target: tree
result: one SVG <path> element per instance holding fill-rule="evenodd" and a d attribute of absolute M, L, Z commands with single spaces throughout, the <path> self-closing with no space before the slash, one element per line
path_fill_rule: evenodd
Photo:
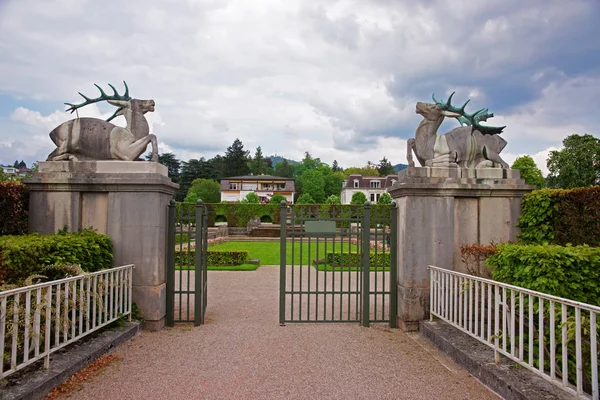
<path fill-rule="evenodd" d="M 307 193 L 304 193 L 297 198 L 296 204 L 315 204 L 315 202 L 311 195 Z"/>
<path fill-rule="evenodd" d="M 241 200 L 241 203 L 251 203 L 256 204 L 260 203 L 260 199 L 258 195 L 254 192 L 251 192 L 247 194 L 245 198 Z"/>
<path fill-rule="evenodd" d="M 525 180 L 526 183 L 530 185 L 535 185 L 539 190 L 545 186 L 545 180 L 540 169 L 537 166 L 535 162 L 532 157 L 526 155 L 520 157 L 516 159 L 511 168 L 516 169 L 520 171 L 521 178 Z"/>
<path fill-rule="evenodd" d="M 183 201 L 194 180 L 199 178 L 204 179 L 216 179 L 216 172 L 212 163 L 205 160 L 202 156 L 199 160 L 191 159 L 186 162 L 185 161 L 181 163 L 181 171 L 179 177 L 179 183 L 180 187 L 177 191 L 175 197 L 177 201 Z"/>
<path fill-rule="evenodd" d="M 352 197 L 351 199 L 351 203 L 349 204 L 358 205 L 364 205 L 366 201 L 367 203 L 367 198 L 365 194 L 362 192 L 355 192 Z"/>
<path fill-rule="evenodd" d="M 598 184 L 600 176 L 600 140 L 589 134 L 581 135 L 574 134 L 567 137 L 563 142 L 564 149 L 556 151 L 551 151 L 547 163 L 549 173 L 547 181 L 549 187 L 566 189 L 571 188 L 589 186 Z"/>
<path fill-rule="evenodd" d="M 380 176 L 384 177 L 388 175 L 393 175 L 395 174 L 395 170 L 392 164 L 387 160 L 385 156 L 380 160 L 380 161 L 377 167 L 377 170 Z"/>
<path fill-rule="evenodd" d="M 266 164 L 263 157 L 262 150 L 260 146 L 258 146 L 256 150 L 256 152 L 253 159 L 252 159 L 250 167 L 251 171 L 254 175 L 258 175 L 265 174 L 266 170 Z"/>
<path fill-rule="evenodd" d="M 190 187 L 184 200 L 186 202 L 196 202 L 197 200 L 201 200 L 205 203 L 220 203 L 220 184 L 214 180 L 210 179 L 195 179 Z"/>
<path fill-rule="evenodd" d="M 285 159 L 284 158 L 282 162 L 276 163 L 274 170 L 274 174 L 275 176 L 291 178 L 293 175 L 293 166 Z"/>
<path fill-rule="evenodd" d="M 247 164 L 249 153 L 243 149 L 243 145 L 239 138 L 236 138 L 231 146 L 228 147 L 224 158 L 224 166 L 223 171 L 224 177 L 242 176 L 249 174 L 250 170 Z"/>
<path fill-rule="evenodd" d="M 335 195 L 331 195 L 326 199 L 325 204 L 333 204 L 337 205 L 341 204 L 341 201 L 339 196 Z"/>
<path fill-rule="evenodd" d="M 9 178 L 8 174 L 5 173 L 2 167 L 0 167 L 0 181 L 8 181 L 9 179 Z"/>
<path fill-rule="evenodd" d="M 301 194 L 308 194 L 314 199 L 315 203 L 320 204 L 324 202 L 326 198 L 325 189 L 325 180 L 323 174 L 320 170 L 313 169 L 307 170 L 298 178 L 298 180 L 301 186 Z"/>
<path fill-rule="evenodd" d="M 181 161 L 177 159 L 174 153 L 162 153 L 158 155 L 158 163 L 162 164 L 168 168 L 168 175 L 173 181 L 177 183 L 179 178 L 180 171 L 181 165 Z M 151 158 L 151 153 L 146 153 L 145 158 L 148 162 Z"/>
<path fill-rule="evenodd" d="M 334 160 L 332 164 L 332 168 L 333 172 L 337 172 L 342 170 L 339 166 L 337 160 Z"/>
<path fill-rule="evenodd" d="M 389 193 L 385 192 L 383 193 L 382 193 L 378 200 L 377 204 L 384 205 L 388 205 L 392 204 L 392 199 Z"/>
<path fill-rule="evenodd" d="M 282 200 L 283 201 L 287 201 L 286 197 L 278 193 L 276 193 L 271 197 L 270 202 L 272 204 L 280 204 Z"/>
<path fill-rule="evenodd" d="M 344 175 L 347 177 L 352 174 L 359 174 L 363 176 L 379 176 L 379 171 L 375 168 L 372 166 L 366 166 L 361 168 L 355 167 L 346 168 L 344 171 Z"/>

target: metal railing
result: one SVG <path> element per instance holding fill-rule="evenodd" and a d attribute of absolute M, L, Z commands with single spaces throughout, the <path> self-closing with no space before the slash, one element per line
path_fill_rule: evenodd
<path fill-rule="evenodd" d="M 131 321 L 132 299 L 132 279 L 133 265 L 127 265 L 93 273 L 14 289 L 0 292 L 0 355 L 3 355 L 0 364 L 0 378 L 3 378 L 43 358 L 45 368 L 49 368 L 50 354 L 75 341 L 113 322 L 123 316 L 128 314 Z"/>
<path fill-rule="evenodd" d="M 496 362 L 500 362 L 500 353 L 571 393 L 583 398 L 598 400 L 598 337 L 600 329 L 597 316 L 600 312 L 600 307 L 578 302 L 491 280 L 430 266 L 430 310 L 431 320 L 436 316 L 494 349 Z"/>

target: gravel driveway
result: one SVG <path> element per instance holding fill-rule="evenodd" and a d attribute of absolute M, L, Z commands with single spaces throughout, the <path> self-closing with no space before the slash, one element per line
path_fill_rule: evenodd
<path fill-rule="evenodd" d="M 278 325 L 278 267 L 260 267 L 257 271 L 243 272 L 208 271 L 209 291 L 206 325 L 196 328 L 184 324 L 154 333 L 146 332 L 117 349 L 114 353 L 121 358 L 101 375 L 85 383 L 81 391 L 73 394 L 74 398 L 93 399 L 374 399 L 499 399 L 496 395 L 418 335 L 389 329 L 384 326 L 361 327 L 356 324 L 298 324 Z"/>

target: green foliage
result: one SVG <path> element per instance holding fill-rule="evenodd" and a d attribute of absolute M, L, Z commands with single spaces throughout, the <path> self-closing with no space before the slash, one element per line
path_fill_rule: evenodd
<path fill-rule="evenodd" d="M 598 247 L 577 246 L 532 245 L 504 244 L 498 246 L 498 252 L 486 260 L 487 265 L 493 268 L 492 276 L 495 280 L 565 298 L 596 305 L 600 305 L 600 251 Z"/>
<path fill-rule="evenodd" d="M 545 186 L 545 180 L 540 169 L 537 166 L 535 162 L 532 157 L 526 155 L 520 157 L 516 159 L 511 168 L 519 170 L 521 178 L 524 179 L 527 184 L 536 186 L 539 190 Z"/>
<path fill-rule="evenodd" d="M 315 204 L 315 202 L 311 195 L 307 193 L 304 193 L 297 198 L 296 204 Z"/>
<path fill-rule="evenodd" d="M 250 169 L 253 174 L 254 175 L 258 175 L 265 174 L 266 172 L 267 166 L 264 160 L 264 158 L 261 147 L 259 145 L 256 150 L 256 152 L 251 162 Z"/>
<path fill-rule="evenodd" d="M 275 204 L 279 205 L 281 202 L 282 201 L 286 201 L 286 197 L 282 195 L 277 193 L 278 194 L 275 194 L 271 197 L 270 202 L 271 204 Z"/>
<path fill-rule="evenodd" d="M 5 181 L 0 181 L 0 235 L 18 235 L 27 233 L 29 200 L 29 192 L 27 187 L 19 182 Z"/>
<path fill-rule="evenodd" d="M 232 266 L 245 264 L 249 260 L 248 251 L 243 250 L 239 251 L 225 251 L 209 250 L 207 253 L 207 265 L 218 266 Z M 176 250 L 175 253 L 175 265 L 195 265 L 195 248 L 190 249 Z"/>
<path fill-rule="evenodd" d="M 385 156 L 384 156 L 377 166 L 378 175 L 384 177 L 388 175 L 392 175 L 396 174 L 395 170 L 392 164 L 387 160 Z"/>
<path fill-rule="evenodd" d="M 363 176 L 370 176 L 374 177 L 379 176 L 379 171 L 372 165 L 367 165 L 367 166 L 359 168 L 360 167 L 354 167 L 346 168 L 344 171 L 345 176 L 347 177 L 352 174 L 359 174 Z"/>
<path fill-rule="evenodd" d="M 382 205 L 388 205 L 392 204 L 392 199 L 389 193 L 385 192 L 383 193 L 382 193 L 377 203 L 377 204 Z"/>
<path fill-rule="evenodd" d="M 356 268 L 360 268 L 362 264 L 362 254 L 357 252 L 347 253 L 332 253 L 328 252 L 326 258 L 327 264 L 337 267 Z M 370 260 L 370 269 L 389 269 L 390 265 L 390 253 L 371 253 L 369 258 Z"/>
<path fill-rule="evenodd" d="M 184 200 L 186 202 L 190 202 L 194 203 L 198 200 L 201 200 L 206 203 L 218 203 L 220 200 L 220 184 L 214 180 L 204 179 L 195 179 L 192 183 Z"/>
<path fill-rule="evenodd" d="M 551 151 L 547 162 L 547 166 L 549 171 L 548 180 L 548 186 L 555 188 L 565 188 L 565 189 L 595 185 L 599 183 L 600 173 L 600 140 L 589 134 L 580 136 L 575 134 L 567 137 L 563 142 L 564 149 L 555 151 Z"/>
<path fill-rule="evenodd" d="M 188 243 L 189 241 L 189 235 L 188 233 L 184 233 L 182 234 L 175 234 L 175 243 Z"/>
<path fill-rule="evenodd" d="M 325 203 L 328 204 L 340 205 L 341 204 L 341 200 L 339 196 L 335 195 L 331 195 L 326 199 Z"/>
<path fill-rule="evenodd" d="M 79 264 L 85 272 L 92 272 L 111 267 L 113 261 L 112 246 L 109 236 L 98 234 L 91 230 L 86 230 L 76 233 L 58 232 L 58 234 L 46 235 L 33 234 L 18 236 L 0 236 L 0 276 L 8 283 L 14 283 L 22 281 L 30 275 L 41 274 L 45 266 L 52 265 Z"/>
<path fill-rule="evenodd" d="M 237 137 L 231 146 L 228 147 L 224 158 L 224 168 L 223 173 L 225 177 L 230 177 L 247 175 L 250 171 L 248 164 L 248 159 L 249 153 L 244 150 L 242 142 Z"/>
<path fill-rule="evenodd" d="M 534 191 L 524 196 L 522 204 L 523 210 L 517 226 L 521 228 L 520 241 L 526 244 L 542 244 L 547 243 L 563 245 L 569 244 L 578 245 L 587 244 L 591 246 L 600 246 L 600 187 L 588 187 L 568 190 L 556 189 L 546 189 Z"/>
<path fill-rule="evenodd" d="M 352 197 L 351 200 L 350 204 L 355 205 L 364 205 L 366 201 L 367 203 L 367 198 L 365 194 L 364 193 L 359 191 L 360 192 L 355 192 Z"/>
<path fill-rule="evenodd" d="M 217 156 L 208 161 L 201 157 L 199 160 L 193 159 L 181 163 L 181 171 L 179 175 L 179 182 L 180 187 L 177 191 L 175 197 L 177 201 L 182 201 L 185 197 L 194 180 L 199 179 L 212 179 L 217 180 L 222 178 L 222 157 Z"/>
<path fill-rule="evenodd" d="M 2 167 L 0 167 L 0 182 L 7 181 L 9 180 L 9 176 L 5 173 Z"/>
<path fill-rule="evenodd" d="M 325 180 L 322 171 L 314 169 L 307 170 L 298 178 L 302 188 L 302 195 L 308 194 L 313 199 L 313 203 L 317 203 L 319 204 L 324 202 L 326 198 L 325 193 Z"/>
<path fill-rule="evenodd" d="M 294 170 L 294 166 L 289 163 L 287 159 L 283 159 L 283 161 L 281 162 L 276 163 L 276 164 L 274 168 L 274 175 L 276 176 L 283 177 L 292 178 Z"/>
<path fill-rule="evenodd" d="M 251 192 L 247 194 L 245 198 L 241 200 L 241 203 L 260 204 L 260 199 L 258 195 L 254 192 Z"/>

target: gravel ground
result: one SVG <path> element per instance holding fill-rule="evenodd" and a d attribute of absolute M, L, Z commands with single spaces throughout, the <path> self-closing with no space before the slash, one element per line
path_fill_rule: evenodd
<path fill-rule="evenodd" d="M 278 267 L 261 267 L 255 272 L 208 271 L 209 291 L 206 325 L 196 328 L 184 324 L 157 332 L 145 332 L 114 351 L 121 359 L 101 375 L 84 384 L 81 390 L 73 394 L 74 398 L 95 399 L 325 399 L 499 399 L 496 395 L 417 334 L 408 334 L 382 326 L 364 328 L 354 324 L 296 324 L 278 325 Z"/>

